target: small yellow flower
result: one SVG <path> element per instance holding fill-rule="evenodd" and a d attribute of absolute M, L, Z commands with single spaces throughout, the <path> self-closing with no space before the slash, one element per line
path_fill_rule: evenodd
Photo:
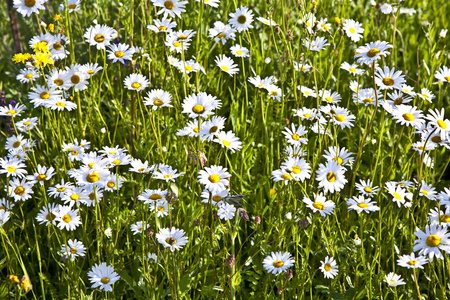
<path fill-rule="evenodd" d="M 36 54 L 37 53 L 41 52 L 44 53 L 48 53 L 49 51 L 49 47 L 47 42 L 43 41 L 42 41 L 33 45 L 33 48 Z"/>
<path fill-rule="evenodd" d="M 48 30 L 51 32 L 55 31 L 54 30 L 54 24 L 52 23 L 48 25 Z"/>
<path fill-rule="evenodd" d="M 270 189 L 270 195 L 272 196 L 276 194 L 276 190 L 274 189 Z"/>
<path fill-rule="evenodd" d="M 33 56 L 34 60 L 34 64 L 37 68 L 38 66 L 41 67 L 45 66 L 48 64 L 53 64 L 54 62 L 52 58 L 50 57 L 51 55 L 51 53 L 44 53 L 40 52 L 34 55 Z"/>
<path fill-rule="evenodd" d="M 57 21 L 62 19 L 61 15 L 57 14 L 54 16 L 54 22 L 58 22 Z"/>
<path fill-rule="evenodd" d="M 23 276 L 21 281 L 20 282 L 20 287 L 24 289 L 25 291 L 26 292 L 27 292 L 32 289 L 32 286 L 28 278 L 29 277 Z"/>
<path fill-rule="evenodd" d="M 336 24 L 340 25 L 339 24 L 341 23 L 342 19 L 338 17 L 335 17 L 335 20 Z"/>
<path fill-rule="evenodd" d="M 12 61 L 16 63 L 20 63 L 18 62 L 24 63 L 32 58 L 31 56 L 32 55 L 28 53 L 22 54 L 24 53 L 18 53 L 13 56 Z"/>
<path fill-rule="evenodd" d="M 18 284 L 20 280 L 19 280 L 18 276 L 14 275 L 10 275 L 9 278 L 10 281 L 15 284 Z"/>

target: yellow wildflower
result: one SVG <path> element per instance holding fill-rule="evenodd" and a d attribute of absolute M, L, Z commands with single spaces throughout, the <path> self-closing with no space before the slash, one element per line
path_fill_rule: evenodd
<path fill-rule="evenodd" d="M 18 62 L 24 63 L 29 60 L 31 59 L 31 54 L 27 53 L 18 53 L 13 56 L 12 61 L 16 63 L 20 63 Z"/>

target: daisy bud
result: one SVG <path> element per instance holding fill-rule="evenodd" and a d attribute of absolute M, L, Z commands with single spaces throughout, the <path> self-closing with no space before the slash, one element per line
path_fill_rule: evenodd
<path fill-rule="evenodd" d="M 275 31 L 278 35 L 281 31 L 280 25 L 277 24 L 275 27 Z"/>
<path fill-rule="evenodd" d="M 249 221 L 249 217 L 245 209 L 241 208 L 239 208 L 238 211 L 239 211 L 239 215 L 247 221 Z"/>
<path fill-rule="evenodd" d="M 298 223 L 299 227 L 303 229 L 306 229 L 307 228 L 309 224 L 307 219 L 302 219 L 304 220 L 300 220 Z"/>
<path fill-rule="evenodd" d="M 287 220 L 291 220 L 292 219 L 292 215 L 291 212 L 289 212 L 285 214 L 285 219 Z"/>
<path fill-rule="evenodd" d="M 99 22 L 95 19 L 92 21 L 93 25 L 97 25 L 98 23 Z"/>
<path fill-rule="evenodd" d="M 175 202 L 178 199 L 176 194 L 173 192 L 169 190 L 166 195 L 166 198 L 169 203 Z"/>
<path fill-rule="evenodd" d="M 361 239 L 357 236 L 359 235 L 355 235 L 354 242 L 356 247 L 360 247 L 361 245 Z"/>
<path fill-rule="evenodd" d="M 261 217 L 257 216 L 255 217 L 255 221 L 258 225 L 261 221 Z"/>
<path fill-rule="evenodd" d="M 285 274 L 286 281 L 287 279 L 288 281 L 293 278 L 293 271 L 292 269 L 288 269 Z"/>
<path fill-rule="evenodd" d="M 235 264 L 236 263 L 235 256 L 232 254 L 230 254 L 225 260 L 224 262 L 225 266 L 231 269 Z"/>

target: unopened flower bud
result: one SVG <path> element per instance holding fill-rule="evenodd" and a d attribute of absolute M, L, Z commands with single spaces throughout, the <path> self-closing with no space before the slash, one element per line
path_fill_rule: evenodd
<path fill-rule="evenodd" d="M 304 220 L 300 220 L 299 223 L 298 222 L 300 228 L 305 229 L 307 228 L 309 224 L 307 219 L 302 219 Z"/>
<path fill-rule="evenodd" d="M 285 274 L 286 281 L 287 279 L 288 281 L 293 278 L 293 271 L 292 269 L 288 269 Z"/>
<path fill-rule="evenodd" d="M 255 221 L 258 225 L 261 221 L 261 217 L 257 216 L 255 217 Z"/>
<path fill-rule="evenodd" d="M 235 257 L 233 254 L 231 254 L 225 259 L 224 263 L 226 267 L 231 268 L 235 265 L 236 262 Z"/>
<path fill-rule="evenodd" d="M 292 220 L 292 216 L 291 212 L 289 212 L 285 214 L 286 221 L 287 220 Z"/>

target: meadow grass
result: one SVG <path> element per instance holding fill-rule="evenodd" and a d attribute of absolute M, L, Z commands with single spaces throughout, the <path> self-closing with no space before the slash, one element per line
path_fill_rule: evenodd
<path fill-rule="evenodd" d="M 450 2 L 443 0 L 390 2 L 397 11 L 384 15 L 378 5 L 365 1 L 220 1 L 218 8 L 190 0 L 180 17 L 168 17 L 177 24 L 173 30 L 195 30 L 187 48 L 181 38 L 179 54 L 164 44 L 169 33 L 156 33 L 146 27 L 163 16 L 151 1 L 74 1 L 77 11 L 69 12 L 69 2 L 52 0 L 44 3 L 45 9 L 24 17 L 4 1 L 0 5 L 2 37 L 0 75 L 2 106 L 24 104 L 27 110 L 14 117 L 4 108 L 1 130 L 3 199 L 0 212 L 9 212 L 9 220 L 2 214 L 0 262 L 0 299 L 151 299 L 162 298 L 185 299 L 446 299 L 450 294 L 450 240 L 440 234 L 442 257 L 428 260 L 422 268 L 404 268 L 397 262 L 402 255 L 410 255 L 419 236 L 414 234 L 428 226 L 440 226 L 445 234 L 450 223 L 449 180 L 448 131 L 440 142 L 431 139 L 439 128 L 426 118 L 432 108 L 448 112 L 450 79 L 441 83 L 434 75 L 449 62 L 449 37 L 439 37 L 448 25 Z M 377 88 L 375 66 L 357 63 L 356 48 L 378 40 L 394 46 L 376 64 L 401 71 L 406 83 L 416 91 L 407 105 L 423 112 L 421 119 L 430 127 L 402 125 L 395 119 L 398 103 L 384 106 L 394 89 L 379 90 L 370 102 L 354 102 L 353 80 L 360 89 Z M 87 78 L 87 90 L 77 90 L 70 86 L 61 94 L 75 110 L 55 110 L 59 103 L 37 105 L 30 102 L 30 93 L 38 86 L 51 87 L 52 82 L 44 76 L 75 64 L 97 63 L 102 69 Z M 66 35 L 67 57 L 37 68 L 36 80 L 22 83 L 15 78 L 27 64 L 12 62 L 14 52 L 39 53 L 28 45 L 30 39 L 42 33 Z M 186 98 L 203 92 L 221 100 L 221 107 L 211 109 L 211 114 L 225 118 L 223 132 L 232 131 L 241 143 L 234 152 L 222 140 L 208 141 L 197 133 L 213 116 L 191 118 L 183 111 Z M 106 25 L 117 31 L 110 43 L 141 47 L 125 64 L 108 59 L 109 52 L 89 44 L 83 36 L 94 24 Z M 220 207 L 211 196 L 203 204 L 200 171 L 215 165 L 228 169 L 225 184 L 230 191 Z M 253 12 L 252 28 L 238 32 L 224 44 L 209 36 L 209 31 L 217 20 L 227 24 L 241 4 Z M 93 287 L 88 272 L 103 261 L 120 276 L 109 291 Z M 355 184 L 368 179 L 373 190 L 369 198 L 380 209 L 358 214 L 346 202 L 362 193 Z M 21 193 L 11 181 L 22 176 L 6 174 L 9 162 L 24 163 L 31 197 L 25 200 L 14 198 Z M 262 262 L 273 252 L 289 252 L 294 263 L 278 275 L 268 273 Z M 82 160 L 92 151 L 99 155 L 100 172 L 110 175 L 93 193 L 88 164 Z M 189 242 L 172 252 L 170 244 L 159 241 L 157 234 L 171 227 L 184 230 Z M 54 197 L 49 191 L 63 180 L 81 188 L 75 193 L 95 195 L 80 204 L 67 193 Z M 158 88 L 171 94 L 170 108 L 145 105 L 147 93 Z M 164 191 L 167 208 L 151 210 L 152 197 L 145 203 L 139 198 L 147 189 Z M 81 221 L 73 230 L 67 230 L 58 209 L 69 202 Z M 85 254 L 71 261 L 60 249 L 76 238 L 86 247 Z M 353 42 L 343 28 L 347 18 L 360 22 L 364 30 L 359 41 Z M 129 89 L 123 81 L 133 73 L 144 75 L 150 84 L 141 91 Z M 286 148 L 297 140 L 283 131 L 303 125 L 305 142 L 288 155 Z M 320 186 L 317 172 L 325 174 L 329 185 L 335 182 L 327 176 L 342 173 L 345 186 L 331 190 Z M 232 76 L 216 65 L 215 58 L 222 54 L 232 59 L 239 70 Z M 299 179 L 291 166 L 282 165 L 289 159 L 304 159 L 309 173 Z M 338 274 L 325 279 L 322 268 L 326 257 L 335 258 Z M 38 222 L 37 215 L 52 204 L 57 205 L 53 222 Z M 318 51 L 311 51 L 304 43 L 323 36 L 329 45 Z M 350 158 L 323 156 L 331 147 L 347 148 Z M 319 192 L 335 206 L 324 217 L 317 199 Z M 233 44 L 248 48 L 250 57 L 235 57 L 229 49 Z M 277 78 L 260 88 L 247 80 L 256 76 Z M 356 76 L 341 68 L 342 62 L 355 63 L 363 72 Z M 37 125 L 32 130 L 17 126 L 26 117 L 37 117 Z M 129 171 L 133 159 L 149 162 L 144 171 Z M 340 128 L 339 115 L 354 116 L 349 128 Z M 49 179 L 38 177 L 40 166 L 55 168 Z M 339 93 L 341 100 L 328 103 L 323 90 Z M 385 277 L 392 272 L 401 276 L 405 284 L 396 285 Z M 316 109 L 315 116 L 293 116 L 297 109 Z M 176 169 L 177 178 L 164 177 L 166 165 Z M 430 102 L 419 96 L 426 87 L 435 97 Z M 200 65 L 190 73 L 185 64 L 192 59 Z M 296 87 L 308 87 L 316 96 L 310 98 Z M 268 26 L 255 17 L 272 19 L 278 26 Z M 143 227 L 136 235 L 130 227 L 139 221 Z M 416 9 L 411 15 L 400 13 L 401 8 Z M 335 163 L 338 171 L 327 170 L 326 163 Z M 231 210 L 232 218 L 225 217 L 220 209 Z M 176 65 L 169 63 L 169 55 L 181 61 Z M 311 18 L 329 18 L 315 25 Z M 314 210 L 303 199 L 312 199 Z M 428 215 L 437 208 L 437 219 Z M 119 148 L 98 152 L 106 146 Z M 191 124 L 181 137 L 180 130 Z"/>

